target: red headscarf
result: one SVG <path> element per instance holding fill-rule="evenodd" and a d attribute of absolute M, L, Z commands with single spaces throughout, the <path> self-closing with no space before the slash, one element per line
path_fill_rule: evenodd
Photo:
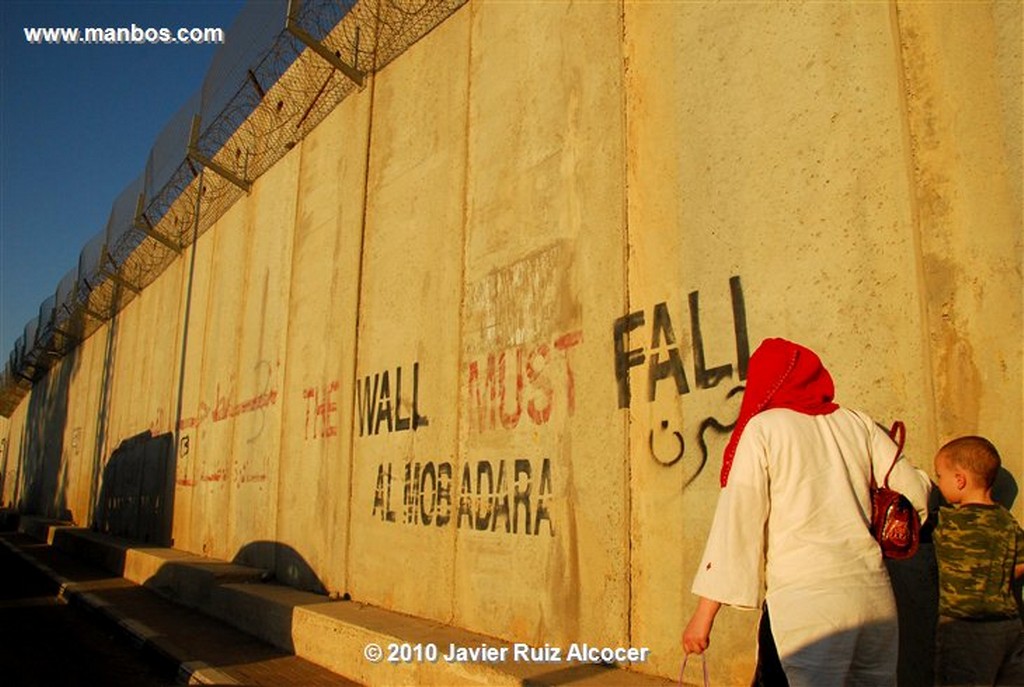
<path fill-rule="evenodd" d="M 770 338 L 763 341 L 750 358 L 745 390 L 738 419 L 724 453 L 720 481 L 723 488 L 726 484 L 740 437 L 747 423 L 758 413 L 771 408 L 786 408 L 810 415 L 830 414 L 840 406 L 832 402 L 834 395 L 833 380 L 817 355 L 808 348 L 781 338 Z"/>

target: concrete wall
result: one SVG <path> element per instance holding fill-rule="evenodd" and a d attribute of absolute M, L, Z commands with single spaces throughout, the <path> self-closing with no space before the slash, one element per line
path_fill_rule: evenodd
<path fill-rule="evenodd" d="M 132 437 L 174 435 L 172 535 L 176 548 L 271 567 L 291 583 L 537 645 L 579 642 L 650 647 L 653 659 L 638 669 L 674 678 L 680 631 L 695 602 L 688 591 L 717 497 L 721 450 L 737 411 L 748 355 L 765 336 L 786 336 L 815 348 L 835 375 L 839 402 L 909 426 L 908 453 L 926 470 L 938 445 L 958 434 L 984 433 L 1001 448 L 1010 482 L 1022 479 L 1021 10 L 1018 3 L 919 4 L 469 3 L 348 98 L 269 172 L 143 294 L 49 373 L 5 425 L 3 498 L 31 511 L 93 523 L 110 457 Z M 725 612 L 715 630 L 716 673 L 723 682 L 744 682 L 753 666 L 753 614 Z"/>

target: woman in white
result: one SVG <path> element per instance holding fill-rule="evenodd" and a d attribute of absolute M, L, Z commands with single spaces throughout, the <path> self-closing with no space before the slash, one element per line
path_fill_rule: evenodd
<path fill-rule="evenodd" d="M 722 604 L 750 609 L 766 608 L 784 671 L 791 686 L 862 685 L 895 685 L 898 637 L 895 601 L 878 544 L 869 532 L 871 471 L 884 476 L 897 452 L 895 444 L 867 415 L 835 405 L 833 380 L 814 352 L 784 339 L 768 339 L 752 354 L 740 415 L 723 458 L 720 496 L 705 551 L 691 590 L 701 599 L 681 638 L 686 653 L 701 653 L 707 648 L 714 619 Z M 931 481 L 902 457 L 891 473 L 888 484 L 908 497 L 924 520 Z"/>

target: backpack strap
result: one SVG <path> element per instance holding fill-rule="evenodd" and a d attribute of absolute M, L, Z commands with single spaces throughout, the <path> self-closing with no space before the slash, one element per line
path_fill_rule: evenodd
<path fill-rule="evenodd" d="M 892 463 L 885 477 L 883 484 L 884 488 L 889 488 L 888 483 L 889 477 L 904 448 L 906 435 L 905 425 L 901 420 L 896 420 L 889 431 L 889 436 L 897 445 L 897 449 Z M 874 476 L 872 471 L 872 487 L 875 489 Z"/>

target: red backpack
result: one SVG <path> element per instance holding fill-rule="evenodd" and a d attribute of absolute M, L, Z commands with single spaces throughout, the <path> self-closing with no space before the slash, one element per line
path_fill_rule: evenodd
<path fill-rule="evenodd" d="M 905 441 L 905 425 L 900 421 L 895 421 L 889 433 L 890 437 L 898 444 L 896 454 L 883 482 L 882 486 L 878 486 L 872 468 L 870 488 L 872 507 L 870 531 L 879 543 L 884 557 L 894 559 L 904 559 L 912 557 L 918 550 L 920 539 L 920 518 L 916 509 L 910 501 L 899 492 L 889 488 L 888 483 L 889 477 L 902 452 Z"/>

